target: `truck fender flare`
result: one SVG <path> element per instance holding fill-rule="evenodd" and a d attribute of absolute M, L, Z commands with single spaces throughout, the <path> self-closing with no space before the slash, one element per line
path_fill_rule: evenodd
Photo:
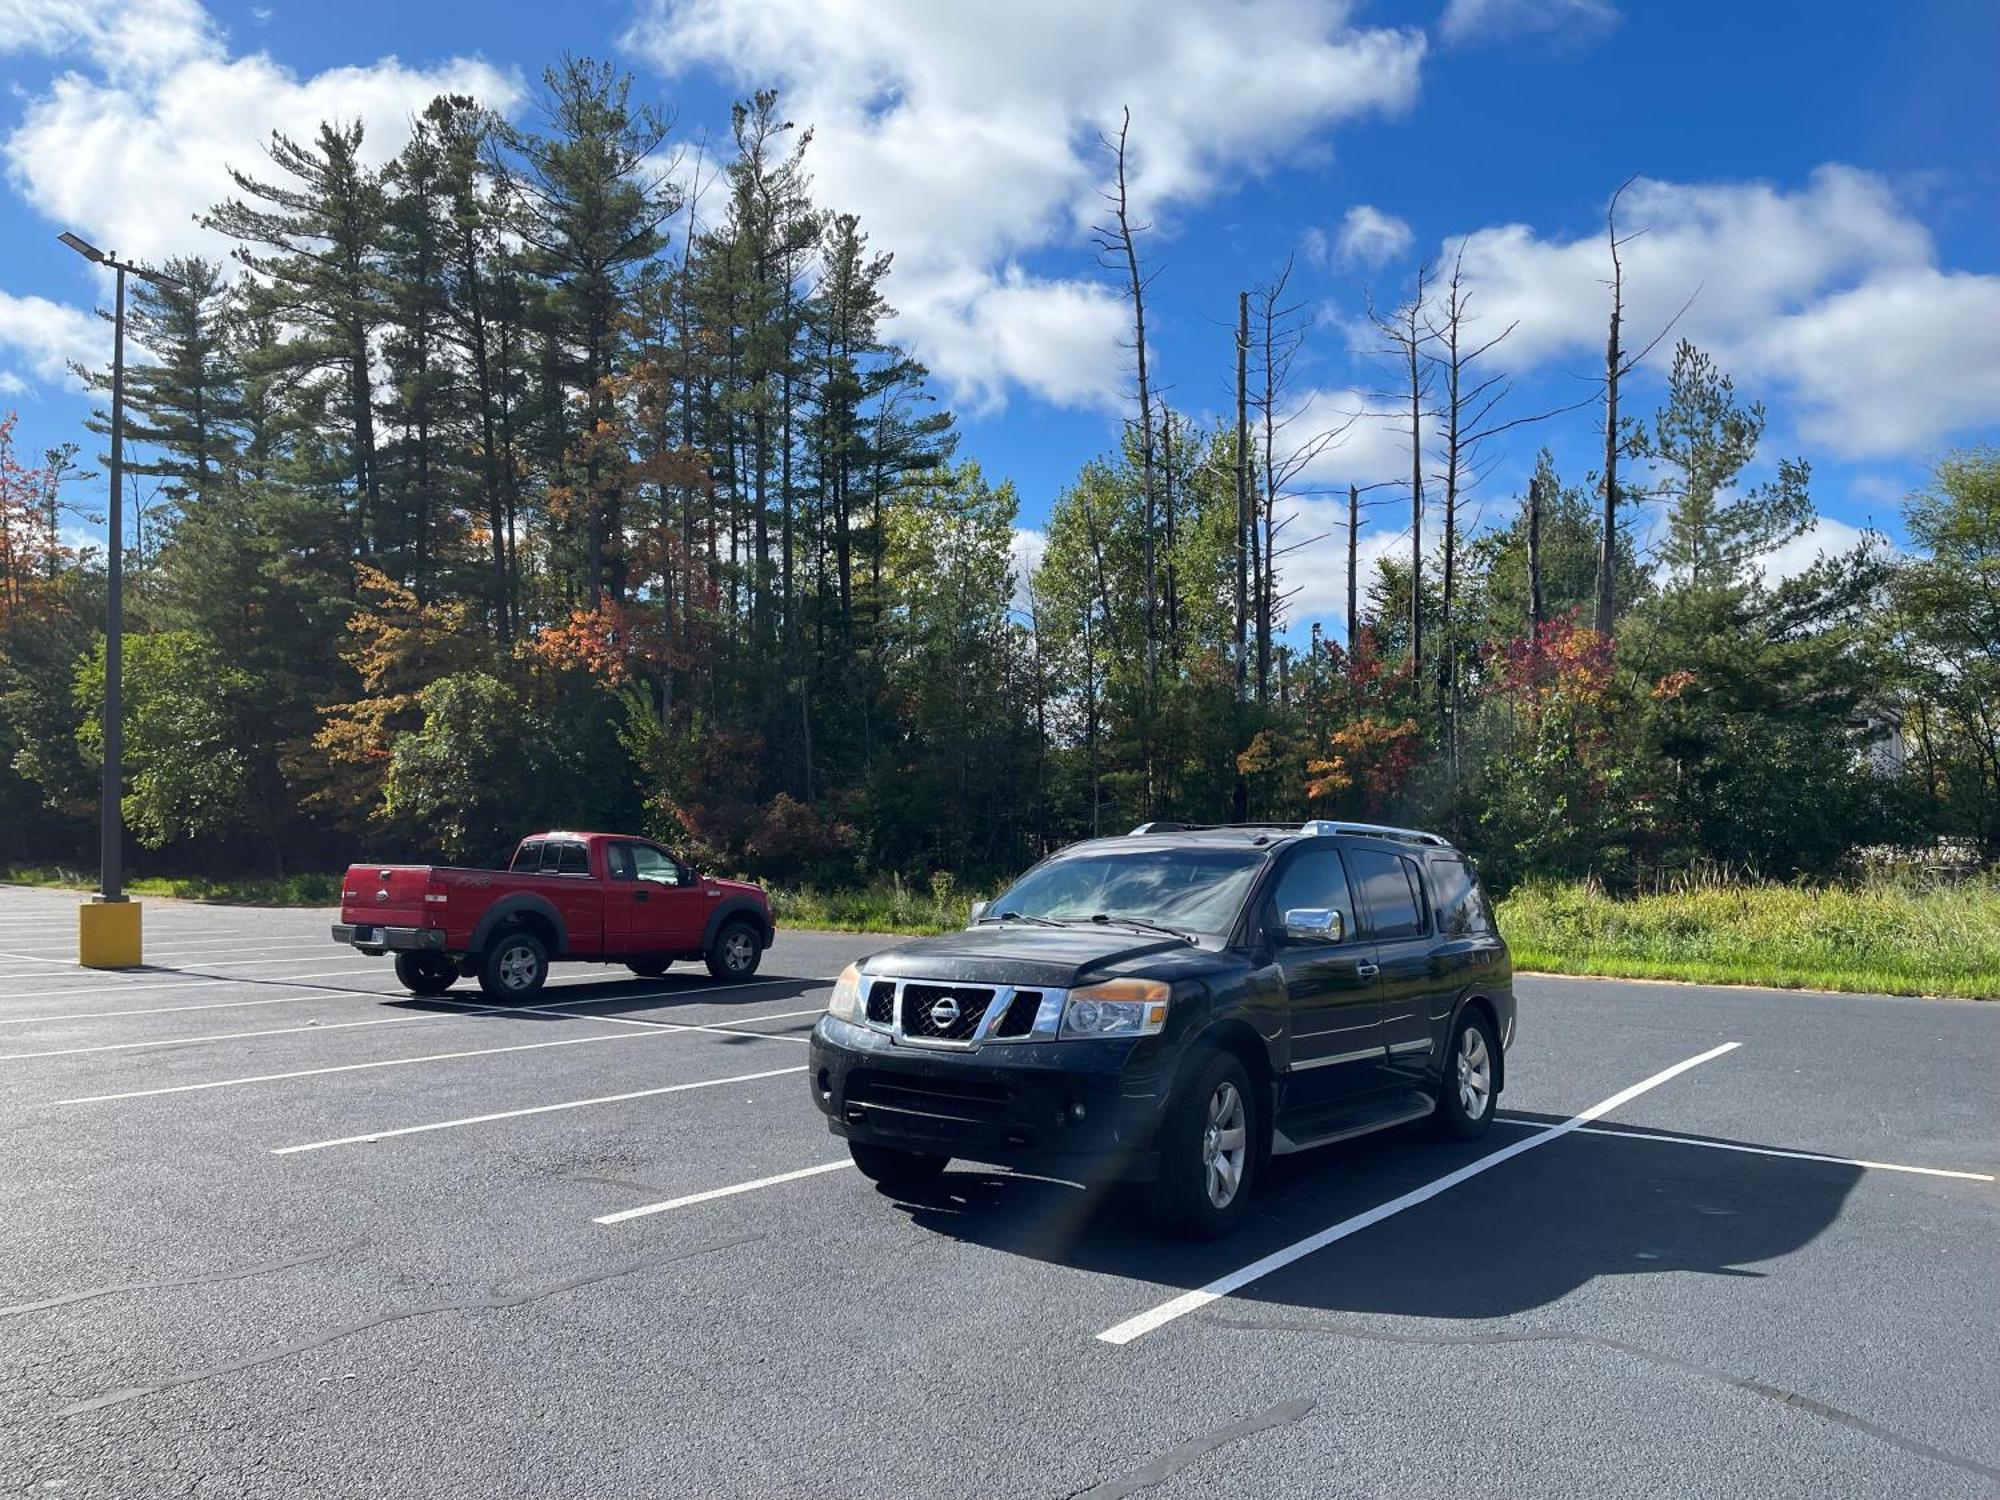
<path fill-rule="evenodd" d="M 736 896 L 724 900 L 708 916 L 702 939 L 702 948 L 704 952 L 711 948 L 722 926 L 733 919 L 747 919 L 757 932 L 760 947 L 767 948 L 771 945 L 774 935 L 771 924 L 762 907 L 750 897 Z"/>
<path fill-rule="evenodd" d="M 486 911 L 473 932 L 469 945 L 472 952 L 482 952 L 492 934 L 503 924 L 523 914 L 532 914 L 549 924 L 555 936 L 553 958 L 567 952 L 569 946 L 566 926 L 561 915 L 552 903 L 540 896 L 528 893 L 516 893 L 501 898 Z"/>

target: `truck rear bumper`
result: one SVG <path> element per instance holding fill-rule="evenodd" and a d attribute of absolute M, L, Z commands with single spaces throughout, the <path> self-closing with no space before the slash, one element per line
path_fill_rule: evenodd
<path fill-rule="evenodd" d="M 352 946 L 363 953 L 378 954 L 393 950 L 443 951 L 445 947 L 445 934 L 443 930 L 346 924 L 334 924 L 330 931 L 335 942 Z"/>

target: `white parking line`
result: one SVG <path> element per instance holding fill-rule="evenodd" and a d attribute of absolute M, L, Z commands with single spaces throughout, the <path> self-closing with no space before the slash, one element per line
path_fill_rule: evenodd
<path fill-rule="evenodd" d="M 1933 1168 L 1843 1157 L 1827 1154 L 1686 1137 L 1638 1130 L 1582 1126 L 1578 1133 L 1750 1154 L 1949 1179 L 1995 1183 L 1996 1175 L 1969 1171 Z M 1534 1128 L 1540 1123 L 1510 1117 L 1501 1119 L 1499 1123 Z"/>
<path fill-rule="evenodd" d="M 854 1163 L 849 1159 L 818 1165 L 747 1182 L 695 1193 L 658 1203 L 636 1207 L 596 1218 L 594 1222 L 601 1225 L 611 1225 L 684 1207 L 750 1192 L 851 1167 Z"/>
<path fill-rule="evenodd" d="M 90 1011 L 22 1017 L 0 1017 L 0 1025 L 57 1024 L 80 1021 L 187 1012 L 227 1008 L 245 1008 L 335 1000 L 343 996 L 364 999 L 405 999 L 401 991 L 351 991 L 315 986 L 314 993 L 266 998 L 127 1009 L 104 1012 Z M 240 981 L 224 981 L 220 983 L 235 983 Z"/>
<path fill-rule="evenodd" d="M 1311 1254 L 1433 1198 L 1497 1166 L 1573 1132 L 1665 1082 L 1737 1048 L 1741 1044 L 1732 1041 L 1685 1060 L 1619 1092 L 1573 1116 L 1362 1213 L 1353 1216 L 1104 1331 L 1096 1338 L 1111 1345 L 1126 1345 L 1172 1321 L 1231 1294 Z"/>
<path fill-rule="evenodd" d="M 564 1111 L 796 1074 L 807 1070 L 804 1064 L 759 1072 L 510 1110 L 343 1137 L 272 1149 L 271 1154 L 283 1156 L 504 1120 Z"/>
<path fill-rule="evenodd" d="M 637 1024 L 634 1028 L 615 1033 L 488 1048 L 378 1060 L 88 1096 L 78 1096 L 48 1101 L 51 1106 L 81 1105 L 185 1093 L 400 1066 L 572 1046 L 694 1034 L 716 1034 L 719 1028 L 662 1022 Z M 720 1034 L 752 1036 L 767 1040 L 798 1041 L 802 1038 L 749 1031 L 724 1032 Z M 752 1017 L 739 1024 L 778 1017 Z"/>
<path fill-rule="evenodd" d="M 119 984 L 44 990 L 4 997 L 15 1001 L 62 1000 L 88 996 L 117 995 L 164 988 L 221 987 L 232 984 L 291 984 L 310 979 L 338 976 L 358 976 L 372 974 L 388 977 L 389 971 L 378 964 L 364 968 L 348 967 L 282 976 L 255 977 L 249 976 L 210 975 L 206 970 L 193 968 L 149 971 L 149 977 L 132 979 Z M 178 978 L 153 978 L 162 973 L 183 976 Z M 0 975 L 0 981 L 10 976 Z"/>

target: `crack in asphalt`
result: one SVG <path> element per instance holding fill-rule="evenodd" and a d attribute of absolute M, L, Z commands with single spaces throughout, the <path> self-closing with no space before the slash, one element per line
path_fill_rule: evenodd
<path fill-rule="evenodd" d="M 356 1240 L 327 1249 L 231 1270 L 153 1281 L 136 1281 L 84 1290 L 31 1302 L 0 1306 L 0 1317 L 9 1317 L 129 1292 L 170 1290 L 179 1288 L 236 1281 L 323 1261 L 364 1245 L 366 1240 Z"/>
<path fill-rule="evenodd" d="M 506 1310 L 574 1290 L 672 1264 L 726 1251 L 765 1238 L 755 1233 L 681 1251 L 651 1257 L 575 1276 L 538 1288 L 511 1294 L 492 1293 L 388 1312 L 318 1332 L 276 1348 L 263 1350 L 213 1367 L 178 1373 L 147 1383 L 118 1389 L 62 1407 L 56 1415 L 68 1419 L 193 1383 L 243 1371 L 304 1353 L 385 1325 L 455 1312 Z"/>
<path fill-rule="evenodd" d="M 1314 1409 L 1316 1402 L 1311 1399 L 1293 1399 L 1177 1444 L 1141 1468 L 1125 1476 L 1101 1481 L 1084 1489 L 1070 1492 L 1066 1500 L 1089 1497 L 1093 1500 L 1118 1500 L 1159 1484 L 1218 1449 L 1273 1428 L 1295 1425 Z"/>
<path fill-rule="evenodd" d="M 1609 1337 L 1563 1329 L 1457 1334 L 1404 1333 L 1298 1320 L 1233 1318 L 1211 1315 L 1206 1320 L 1218 1326 L 1240 1330 L 1313 1333 L 1368 1342 L 1421 1346 L 1464 1346 L 1551 1343 L 1581 1344 L 1621 1354 L 1670 1370 L 1753 1394 L 1861 1433 L 1912 1455 L 1988 1479 L 2000 1480 L 2000 1469 L 1906 1436 L 1869 1419 L 1800 1393 Z"/>

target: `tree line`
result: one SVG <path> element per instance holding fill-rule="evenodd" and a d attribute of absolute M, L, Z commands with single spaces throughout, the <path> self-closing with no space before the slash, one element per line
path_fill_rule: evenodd
<path fill-rule="evenodd" d="M 723 151 L 682 143 L 614 68 L 571 59 L 550 71 L 526 125 L 454 96 L 435 100 L 385 167 L 368 166 L 361 122 L 274 137 L 204 221 L 233 244 L 234 267 L 183 256 L 133 288 L 126 436 L 138 492 L 128 533 L 126 819 L 155 861 L 208 872 L 311 869 L 369 853 L 489 861 L 532 826 L 645 828 L 712 865 L 831 885 L 891 872 L 992 878 L 1066 841 L 1143 821 L 1370 817 L 1436 826 L 1474 849 L 1496 882 L 1581 873 L 1626 885 L 1703 862 L 1780 876 L 1833 873 L 1859 847 L 1955 837 L 2000 853 L 2000 458 L 1952 455 L 1908 508 L 1909 550 L 1864 546 L 1773 582 L 1764 562 L 1813 523 L 1809 467 L 1787 458 L 1753 484 L 1766 417 L 1699 348 L 1679 342 L 1659 412 L 1638 420 L 1618 407 L 1620 384 L 1651 346 L 1625 340 L 1614 199 L 1601 470 L 1565 477 L 1543 450 L 1523 494 L 1479 499 L 1498 525 L 1472 526 L 1473 496 L 1548 413 L 1520 412 L 1459 267 L 1426 267 L 1393 307 L 1372 308 L 1385 386 L 1369 412 L 1316 412 L 1293 378 L 1310 327 L 1283 265 L 1237 299 L 1230 414 L 1175 411 L 1148 342 L 1149 240 L 1124 191 L 1128 122 L 1106 145 L 1107 208 L 1097 246 L 1131 312 L 1129 419 L 1054 502 L 1039 563 L 1017 566 L 1015 491 L 962 458 L 926 369 L 887 336 L 891 259 L 852 215 L 816 201 L 809 140 L 767 91 L 737 105 Z M 0 818 L 11 858 L 75 858 L 91 845 L 101 686 L 102 559 L 74 545 L 79 448 L 23 459 L 0 423 Z M 1408 479 L 1390 487 L 1329 480 L 1358 421 L 1393 421 L 1410 446 Z M 1292 628 L 1299 578 L 1345 542 L 1346 621 Z M 1303 493 L 1331 499 L 1339 538 L 1297 535 Z M 1403 549 L 1362 571 L 1361 536 L 1402 524 Z"/>

